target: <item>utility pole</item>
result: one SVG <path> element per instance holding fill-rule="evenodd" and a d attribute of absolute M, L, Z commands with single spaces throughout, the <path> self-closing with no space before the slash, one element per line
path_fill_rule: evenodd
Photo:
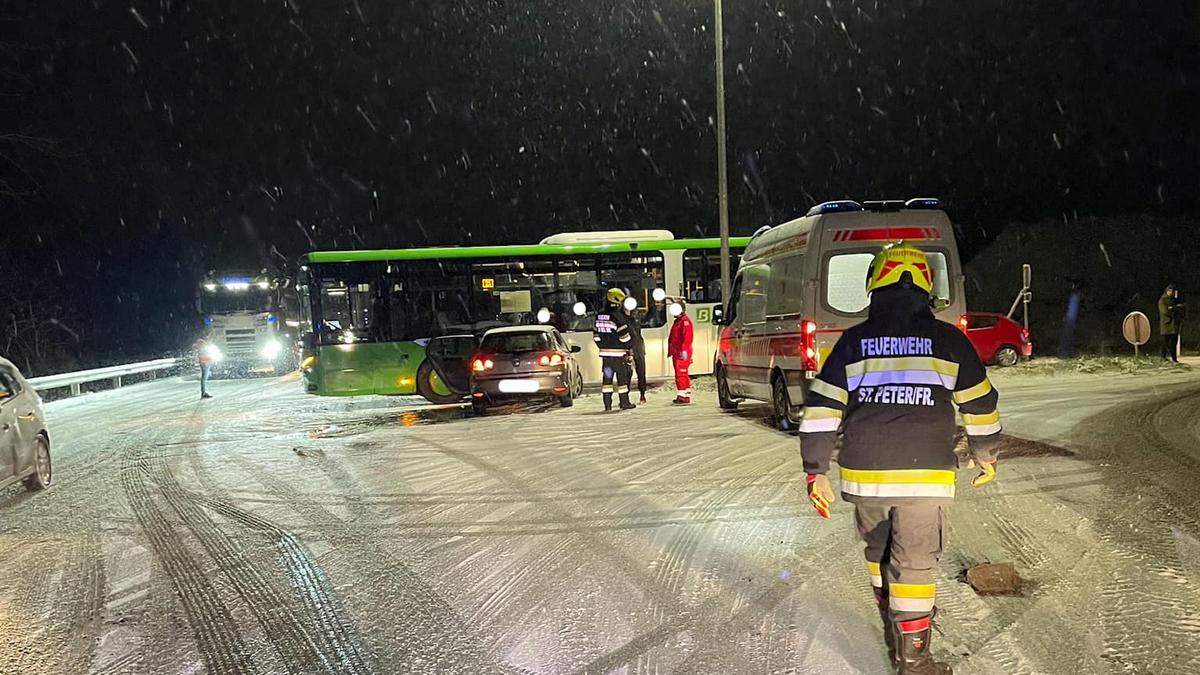
<path fill-rule="evenodd" d="M 726 121 L 723 45 L 723 16 L 721 0 L 714 0 L 715 21 L 714 26 L 716 83 L 717 91 L 717 133 L 718 189 L 720 236 L 720 260 L 722 303 L 726 305 L 731 301 L 730 292 L 731 283 L 727 178 Z"/>

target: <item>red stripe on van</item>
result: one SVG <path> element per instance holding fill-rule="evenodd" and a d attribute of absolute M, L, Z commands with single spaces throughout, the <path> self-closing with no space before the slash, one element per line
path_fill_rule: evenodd
<path fill-rule="evenodd" d="M 941 239 L 940 231 L 936 228 L 918 227 L 892 227 L 888 228 L 876 228 L 852 230 L 839 230 L 834 233 L 834 242 L 847 241 L 880 241 L 909 240 L 937 240 Z"/>

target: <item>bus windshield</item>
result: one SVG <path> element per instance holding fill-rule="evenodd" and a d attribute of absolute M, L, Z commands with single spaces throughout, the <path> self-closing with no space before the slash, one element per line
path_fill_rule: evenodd
<path fill-rule="evenodd" d="M 549 323 L 563 330 L 591 330 L 597 311 L 604 306 L 608 288 L 620 287 L 637 300 L 644 328 L 664 325 L 666 316 L 653 297 L 653 290 L 665 286 L 663 254 L 650 251 L 569 257 L 534 257 L 521 260 L 435 260 L 314 264 L 310 267 L 308 285 L 315 329 L 321 344 L 403 341 L 457 334 L 478 334 L 497 326 L 537 324 L 539 311 L 545 308 L 551 315 Z"/>

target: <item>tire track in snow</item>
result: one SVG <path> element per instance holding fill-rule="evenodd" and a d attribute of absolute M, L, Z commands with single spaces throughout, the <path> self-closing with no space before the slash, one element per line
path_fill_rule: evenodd
<path fill-rule="evenodd" d="M 398 559 L 381 552 L 377 555 L 367 555 L 357 547 L 343 546 L 330 556 L 346 560 L 364 586 L 375 589 L 401 608 L 400 614 L 405 620 L 387 630 L 389 639 L 376 650 L 379 668 L 387 667 L 385 661 L 412 667 L 422 663 L 429 668 L 437 668 L 439 663 L 452 672 L 488 673 L 505 671 L 481 655 L 476 645 L 478 639 L 466 626 L 452 606 L 431 586 Z M 319 504 L 294 502 L 287 498 L 297 491 L 288 484 L 236 454 L 232 459 L 266 489 L 268 493 L 286 503 L 290 509 L 321 533 L 335 532 L 330 538 L 347 544 L 378 539 L 379 531 L 366 524 L 347 523 Z M 227 503 L 219 506 L 229 514 L 239 510 Z M 258 518 L 243 511 L 240 518 Z"/>
<path fill-rule="evenodd" d="M 1160 673 L 1200 673 L 1200 588 L 1188 579 L 1177 542 L 1176 530 L 1196 535 L 1200 498 L 1194 486 L 1200 465 L 1192 447 L 1181 447 L 1175 426 L 1200 412 L 1200 390 L 1193 389 L 1154 400 L 1121 407 L 1091 418 L 1082 425 L 1078 442 L 1104 463 L 1110 486 L 1102 490 L 1103 499 L 1093 517 L 1100 536 L 1112 552 L 1110 571 L 1101 592 L 1105 658 L 1116 667 L 1127 670 Z"/>
<path fill-rule="evenodd" d="M 293 596 L 279 589 L 276 580 L 256 561 L 247 556 L 198 505 L 196 500 L 178 484 L 162 457 L 147 465 L 164 498 L 209 554 L 217 566 L 262 627 L 268 639 L 290 672 L 368 673 L 365 661 L 340 614 L 339 607 L 329 596 L 323 576 L 293 539 L 277 539 L 275 543 L 282 551 L 278 561 L 284 565 L 284 578 L 304 601 L 303 609 L 293 606 Z"/>
<path fill-rule="evenodd" d="M 196 558 L 188 549 L 155 503 L 149 488 L 148 466 L 138 456 L 138 452 L 131 448 L 122 462 L 121 477 L 127 499 L 144 536 L 172 583 L 192 629 L 192 636 L 209 671 L 214 673 L 251 674 L 255 672 L 242 638 L 240 629 Z"/>

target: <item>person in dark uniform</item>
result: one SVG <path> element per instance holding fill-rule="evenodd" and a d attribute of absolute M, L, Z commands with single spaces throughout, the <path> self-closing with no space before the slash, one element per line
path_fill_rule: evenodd
<path fill-rule="evenodd" d="M 622 306 L 626 295 L 620 288 L 613 288 L 607 292 L 607 306 L 597 313 L 594 326 L 594 339 L 597 344 L 602 362 L 602 396 L 606 412 L 612 409 L 612 396 L 614 391 L 619 395 L 620 409 L 627 410 L 637 407 L 629 399 L 629 387 L 631 379 L 631 371 L 630 367 L 632 338 L 626 316 Z"/>
<path fill-rule="evenodd" d="M 866 284 L 870 300 L 868 319 L 844 332 L 823 363 L 818 377 L 811 381 L 799 430 L 810 501 L 821 516 L 827 518 L 835 495 L 827 474 L 840 427 L 844 431 L 839 459 L 842 497 L 854 505 L 857 530 L 865 545 L 866 566 L 884 625 L 885 643 L 894 664 L 903 675 L 945 675 L 951 672 L 949 665 L 934 660 L 930 648 L 936 579 L 945 539 L 945 508 L 952 503 L 956 488 L 955 407 L 962 415 L 970 451 L 981 472 L 971 485 L 982 486 L 996 477 L 996 450 L 1001 430 L 996 393 L 976 352 L 961 329 L 936 319 L 931 312 L 932 271 L 923 251 L 900 243 L 887 246 L 872 262 Z"/>
<path fill-rule="evenodd" d="M 1179 337 L 1183 311 L 1183 305 L 1178 298 L 1178 292 L 1173 284 L 1167 286 L 1158 302 L 1158 307 L 1160 322 L 1160 330 L 1162 337 L 1162 357 L 1178 363 Z"/>
<path fill-rule="evenodd" d="M 626 318 L 629 328 L 629 333 L 631 337 L 631 353 L 633 361 L 633 367 L 638 381 L 639 403 L 646 403 L 647 384 L 646 379 L 646 350 L 641 327 L 641 323 L 634 310 L 624 307 Z"/>

